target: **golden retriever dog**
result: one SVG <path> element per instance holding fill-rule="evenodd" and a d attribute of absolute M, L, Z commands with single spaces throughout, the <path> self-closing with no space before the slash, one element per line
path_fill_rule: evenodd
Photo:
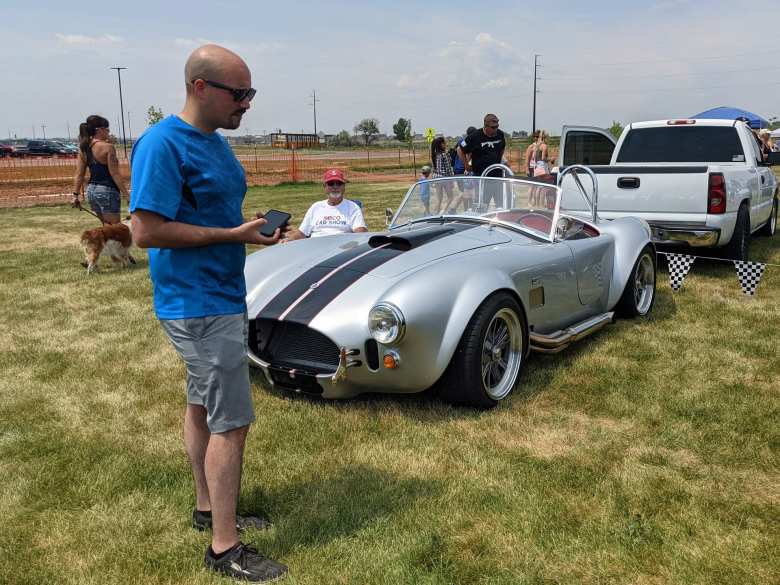
<path fill-rule="evenodd" d="M 132 245 L 132 235 L 128 223 L 123 222 L 115 224 L 105 224 L 100 227 L 84 231 L 81 236 L 81 243 L 85 250 L 87 272 L 91 273 L 98 270 L 98 262 L 101 255 L 107 254 L 115 264 L 120 264 L 124 267 L 128 267 L 131 263 L 136 264 L 129 252 Z"/>

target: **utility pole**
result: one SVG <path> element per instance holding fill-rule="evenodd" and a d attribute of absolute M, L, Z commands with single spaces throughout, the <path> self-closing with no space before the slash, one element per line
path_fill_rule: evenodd
<path fill-rule="evenodd" d="M 131 113 L 132 112 L 128 111 L 128 130 L 129 140 L 132 145 L 132 139 L 131 120 Z"/>
<path fill-rule="evenodd" d="M 34 140 L 36 139 L 35 130 L 35 125 L 32 125 L 32 129 L 33 139 Z"/>
<path fill-rule="evenodd" d="M 534 69 L 533 92 L 533 107 L 532 130 L 532 137 L 536 130 L 536 96 L 538 92 L 537 89 L 537 82 L 538 78 L 537 71 L 539 66 L 538 61 L 538 57 L 541 55 L 535 54 L 534 57 Z"/>
<path fill-rule="evenodd" d="M 313 90 L 311 96 L 309 96 L 312 100 L 309 104 L 313 106 L 314 132 L 314 134 L 317 135 L 317 123 L 316 104 L 319 101 L 316 97 L 316 92 L 317 91 Z"/>
<path fill-rule="evenodd" d="M 43 137 L 44 141 L 46 138 L 45 131 L 46 125 L 42 124 L 41 125 Z"/>
<path fill-rule="evenodd" d="M 124 122 L 123 99 L 122 93 L 121 74 L 121 70 L 128 69 L 125 67 L 110 67 L 110 69 L 117 70 L 120 101 L 120 109 L 122 121 L 122 135 L 124 150 L 125 157 L 127 160 L 127 144 L 125 132 Z"/>
<path fill-rule="evenodd" d="M 70 141 L 71 137 L 70 138 L 69 122 L 66 121 L 67 131 L 68 140 Z"/>

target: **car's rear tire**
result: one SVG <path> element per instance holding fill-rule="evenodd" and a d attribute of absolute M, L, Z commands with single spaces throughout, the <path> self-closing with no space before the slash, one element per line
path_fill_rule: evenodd
<path fill-rule="evenodd" d="M 731 259 L 743 261 L 747 261 L 749 256 L 750 232 L 750 219 L 747 206 L 743 204 L 739 209 L 734 230 L 731 239 L 726 247 L 726 256 Z"/>
<path fill-rule="evenodd" d="M 641 252 L 635 263 L 620 299 L 616 307 L 617 314 L 622 317 L 633 318 L 648 315 L 652 309 L 656 294 L 656 275 L 657 271 L 656 256 L 654 249 L 648 245 Z"/>
<path fill-rule="evenodd" d="M 773 206 L 770 215 L 769 219 L 765 225 L 761 228 L 760 233 L 765 236 L 772 237 L 776 232 L 777 221 L 778 211 L 778 199 L 776 196 L 773 200 Z"/>
<path fill-rule="evenodd" d="M 444 400 L 452 404 L 486 409 L 493 407 L 510 395 L 515 386 L 523 364 L 528 337 L 526 318 L 520 306 L 513 296 L 506 292 L 499 292 L 487 298 L 473 315 L 465 330 L 447 369 L 437 384 L 440 394 Z"/>

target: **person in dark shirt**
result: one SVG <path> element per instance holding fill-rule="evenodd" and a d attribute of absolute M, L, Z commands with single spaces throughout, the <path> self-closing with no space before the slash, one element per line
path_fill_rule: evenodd
<path fill-rule="evenodd" d="M 499 128 L 499 118 L 494 114 L 489 113 L 484 118 L 484 124 L 482 129 L 467 135 L 458 147 L 458 155 L 461 159 L 467 172 L 472 171 L 475 176 L 480 176 L 492 164 L 501 163 L 506 145 L 505 135 Z M 485 180 L 483 202 L 489 206 L 491 199 L 495 199 L 497 207 L 499 204 L 499 198 L 500 190 L 497 185 Z M 495 169 L 488 176 L 501 177 L 503 172 L 499 169 Z"/>
<path fill-rule="evenodd" d="M 484 118 L 484 125 L 482 129 L 466 136 L 458 147 L 458 155 L 462 160 L 467 171 L 472 171 L 475 176 L 480 176 L 485 169 L 492 164 L 501 163 L 506 144 L 505 135 L 499 128 L 499 118 L 494 114 L 487 114 Z M 501 176 L 501 171 L 497 168 L 489 176 Z"/>

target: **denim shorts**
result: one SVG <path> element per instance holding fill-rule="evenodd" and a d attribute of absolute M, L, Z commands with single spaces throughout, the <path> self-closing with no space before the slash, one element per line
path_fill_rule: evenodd
<path fill-rule="evenodd" d="M 211 433 L 222 433 L 249 425 L 255 418 L 251 395 L 247 355 L 248 347 L 248 321 L 246 313 L 241 314 L 210 316 L 197 318 L 168 320 L 160 320 L 161 325 L 186 366 L 187 376 L 187 403 L 205 407 L 207 414 L 206 422 Z"/>
<path fill-rule="evenodd" d="M 120 214 L 120 193 L 118 189 L 110 186 L 91 183 L 87 185 L 86 194 L 86 198 L 94 212 L 100 214 L 110 213 L 115 214 Z"/>

